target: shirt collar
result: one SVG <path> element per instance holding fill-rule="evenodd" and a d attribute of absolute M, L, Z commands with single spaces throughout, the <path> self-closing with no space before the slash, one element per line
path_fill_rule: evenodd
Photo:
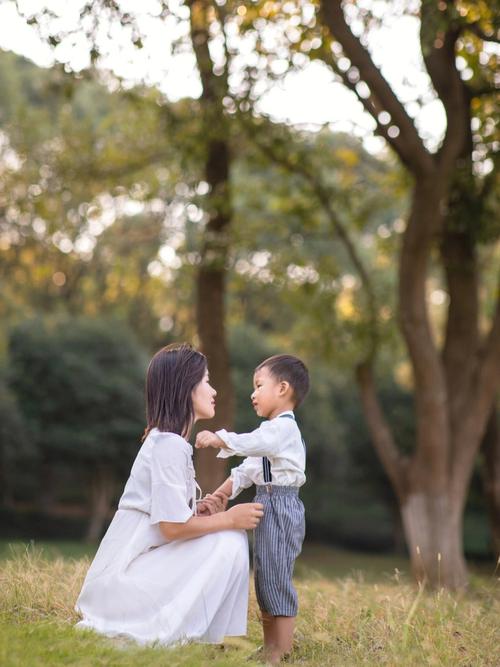
<path fill-rule="evenodd" d="M 295 420 L 295 416 L 293 410 L 287 410 L 275 416 L 277 417 L 274 418 L 278 418 L 284 415 L 289 415 L 293 417 Z"/>

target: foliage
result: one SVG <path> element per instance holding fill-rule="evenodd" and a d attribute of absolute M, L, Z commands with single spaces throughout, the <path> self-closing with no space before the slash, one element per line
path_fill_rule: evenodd
<path fill-rule="evenodd" d="M 0 377 L 0 486 L 2 490 L 2 500 L 8 500 L 12 497 L 16 483 L 16 464 L 21 460 L 26 461 L 34 456 L 34 445 L 29 441 L 18 404 L 15 395 L 9 390 L 3 377 Z"/>
<path fill-rule="evenodd" d="M 406 202 L 406 187 L 394 165 L 389 161 L 369 155 L 357 139 L 327 131 L 314 133 L 275 127 L 270 123 L 255 123 L 243 160 L 237 162 L 234 175 L 235 191 L 235 209 L 233 277 L 234 311 L 237 317 L 252 320 L 257 315 L 256 308 L 261 307 L 266 328 L 286 340 L 292 339 L 297 347 L 317 359 L 327 359 L 350 369 L 364 354 L 373 326 L 377 327 L 381 339 L 394 345 L 396 341 L 393 326 L 395 270 L 391 257 L 397 248 Z"/>
<path fill-rule="evenodd" d="M 142 391 L 145 362 L 143 354 L 126 327 L 117 320 L 101 320 L 57 318 L 52 320 L 32 320 L 19 325 L 11 334 L 9 365 L 10 384 L 17 398 L 29 436 L 44 461 L 94 465 L 98 462 L 112 463 L 117 470 L 128 470 L 143 428 L 144 421 Z"/>

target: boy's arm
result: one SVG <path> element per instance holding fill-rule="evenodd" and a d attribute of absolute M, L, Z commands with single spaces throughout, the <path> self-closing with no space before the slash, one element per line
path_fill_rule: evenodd
<path fill-rule="evenodd" d="M 286 420 L 274 419 L 262 423 L 258 428 L 249 433 L 240 433 L 229 432 L 224 429 L 219 430 L 215 433 L 208 431 L 202 431 L 196 436 L 195 448 L 201 448 L 211 447 L 221 449 L 217 458 L 227 458 L 234 455 L 248 457 L 275 456 L 279 451 L 283 442 L 283 429 L 287 428 Z"/>
<path fill-rule="evenodd" d="M 214 491 L 212 495 L 221 494 L 229 498 L 232 494 L 233 490 L 233 484 L 231 476 L 230 476 Z"/>
<path fill-rule="evenodd" d="M 249 433 L 237 434 L 239 433 L 229 432 L 224 429 L 217 431 L 215 435 L 224 442 L 225 447 L 218 453 L 218 458 L 225 458 L 234 455 L 250 457 L 274 456 L 279 452 L 283 440 L 280 429 L 287 427 L 282 423 L 288 420 L 273 419 L 262 423 L 258 428 Z"/>
<path fill-rule="evenodd" d="M 217 496 L 225 505 L 228 500 L 236 498 L 243 490 L 249 487 L 256 482 L 256 474 L 261 468 L 261 459 L 249 458 L 244 459 L 242 464 L 232 469 L 230 476 L 210 495 Z"/>

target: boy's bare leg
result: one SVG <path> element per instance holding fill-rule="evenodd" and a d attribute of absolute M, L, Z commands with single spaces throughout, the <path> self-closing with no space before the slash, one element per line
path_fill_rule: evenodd
<path fill-rule="evenodd" d="M 275 634 L 275 622 L 274 624 L 275 617 L 271 615 L 266 612 L 261 610 L 261 617 L 263 630 L 264 644 L 264 651 L 267 656 L 276 645 L 277 641 Z"/>
<path fill-rule="evenodd" d="M 295 621 L 295 617 L 275 616 L 270 615 L 266 612 L 262 612 L 262 619 L 264 639 L 264 654 L 267 661 L 271 664 L 278 664 L 283 656 L 291 652 L 293 645 L 293 637 Z"/>

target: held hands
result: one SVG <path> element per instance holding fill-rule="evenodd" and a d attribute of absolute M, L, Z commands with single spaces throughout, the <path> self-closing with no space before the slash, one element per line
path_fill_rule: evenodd
<path fill-rule="evenodd" d="M 259 503 L 244 503 L 232 507 L 226 512 L 226 516 L 229 522 L 229 528 L 233 529 L 248 530 L 252 530 L 256 528 L 260 521 L 263 515 L 263 505 Z M 221 491 L 217 491 L 213 494 L 208 494 L 201 500 L 197 504 L 197 512 L 198 516 L 209 516 L 216 513 L 224 512 L 228 502 L 228 496 Z"/>
<path fill-rule="evenodd" d="M 196 437 L 195 446 L 197 448 L 205 448 L 209 447 L 218 448 L 224 447 L 224 441 L 215 434 L 207 430 L 199 432 Z"/>
<path fill-rule="evenodd" d="M 226 516 L 230 519 L 231 524 L 231 528 L 236 529 L 251 530 L 256 528 L 260 521 L 263 515 L 263 505 L 259 503 L 244 503 L 232 507 L 226 512 Z"/>
<path fill-rule="evenodd" d="M 227 495 L 220 491 L 217 491 L 212 494 L 208 494 L 202 499 L 197 502 L 197 514 L 200 516 L 206 516 L 225 511 L 229 499 Z"/>

